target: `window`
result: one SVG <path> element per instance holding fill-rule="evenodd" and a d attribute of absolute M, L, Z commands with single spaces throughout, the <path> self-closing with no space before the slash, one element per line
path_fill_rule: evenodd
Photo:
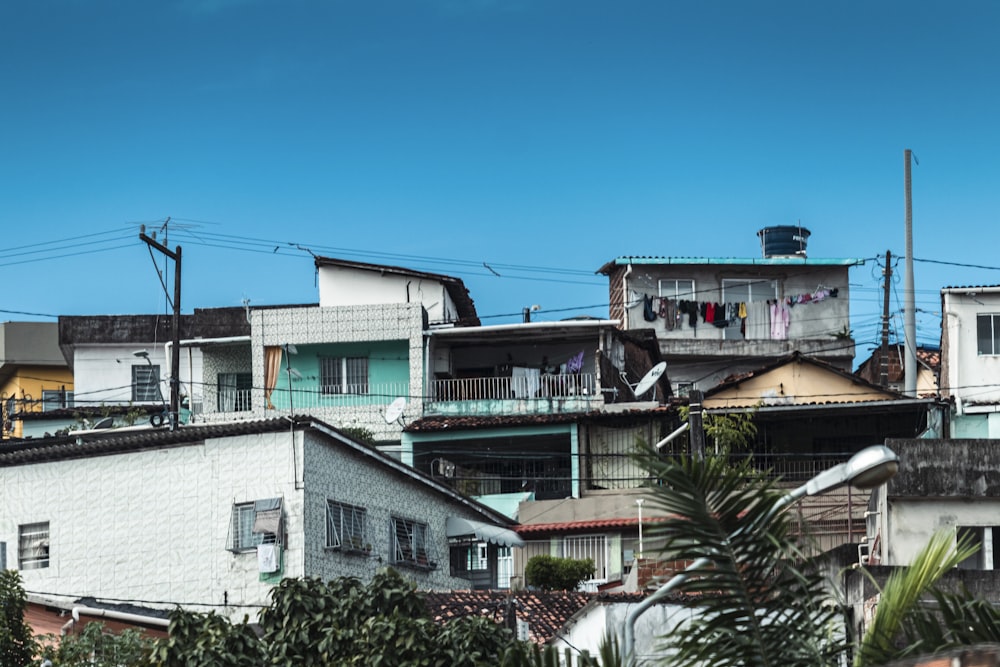
<path fill-rule="evenodd" d="M 368 359 L 364 357 L 320 357 L 320 381 L 322 394 L 368 394 Z"/>
<path fill-rule="evenodd" d="M 436 563 L 430 561 L 428 538 L 429 540 L 429 528 L 427 524 L 394 516 L 391 520 L 392 542 L 392 562 L 398 564 L 406 564 L 421 567 L 435 567 Z"/>
<path fill-rule="evenodd" d="M 252 373 L 219 373 L 217 377 L 217 410 L 221 412 L 246 411 L 251 410 Z"/>
<path fill-rule="evenodd" d="M 132 365 L 132 400 L 138 402 L 158 402 L 162 401 L 162 396 L 160 390 L 160 370 L 159 365 L 142 364 L 144 365 Z"/>
<path fill-rule="evenodd" d="M 696 300 L 695 295 L 694 281 L 689 279 L 660 279 L 658 282 L 658 296 L 676 300 Z"/>
<path fill-rule="evenodd" d="M 331 548 L 338 548 L 345 551 L 370 551 L 370 545 L 366 538 L 366 509 L 359 507 L 328 500 L 327 509 L 327 540 L 326 547 Z"/>
<path fill-rule="evenodd" d="M 49 567 L 49 522 L 41 522 L 40 523 L 24 524 L 19 527 L 18 560 L 19 569 L 25 570 L 45 568 Z"/>
<path fill-rule="evenodd" d="M 230 531 L 229 550 L 237 552 L 254 550 L 259 544 L 282 544 L 282 498 L 271 498 L 251 502 L 234 504 L 232 512 Z"/>
<path fill-rule="evenodd" d="M 778 298 L 778 281 L 763 279 L 722 279 L 722 302 L 729 304 L 743 302 L 747 304 L 776 299 Z M 725 339 L 743 339 L 744 335 L 741 330 L 741 322 L 739 318 L 734 318 L 725 329 L 724 335 Z"/>
<path fill-rule="evenodd" d="M 63 408 L 74 407 L 73 397 L 74 395 L 72 391 L 58 390 L 42 390 L 42 411 L 46 412 Z"/>
<path fill-rule="evenodd" d="M 694 387 L 694 382 L 678 382 L 677 385 L 676 392 L 677 396 L 685 398 L 689 396 L 691 391 Z"/>
<path fill-rule="evenodd" d="M 978 351 L 978 355 L 996 355 L 1000 354 L 1000 314 L 979 314 L 977 317 L 977 329 Z"/>
<path fill-rule="evenodd" d="M 957 526 L 956 531 L 956 540 L 965 540 L 968 544 L 978 547 L 978 551 L 957 565 L 961 569 L 986 570 L 994 570 L 999 563 L 995 563 L 995 546 L 1000 537 L 1000 527 L 980 526 Z"/>

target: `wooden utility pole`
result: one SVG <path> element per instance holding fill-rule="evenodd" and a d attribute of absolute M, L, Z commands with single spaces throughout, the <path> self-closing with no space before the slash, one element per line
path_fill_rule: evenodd
<path fill-rule="evenodd" d="M 178 425 L 180 396 L 179 385 L 180 349 L 181 278 L 181 265 L 182 249 L 179 245 L 172 251 L 145 233 L 145 226 L 143 225 L 140 230 L 139 239 L 175 261 L 174 284 L 172 303 L 173 308 L 170 383 L 170 402 L 168 418 L 170 431 L 176 430 Z"/>
<path fill-rule="evenodd" d="M 891 252 L 887 250 L 886 255 L 883 310 L 882 321 L 882 333 L 880 353 L 880 364 L 879 385 L 887 389 L 889 385 L 888 375 L 889 361 L 888 353 L 889 343 L 889 323 L 890 289 L 892 272 L 891 263 Z"/>

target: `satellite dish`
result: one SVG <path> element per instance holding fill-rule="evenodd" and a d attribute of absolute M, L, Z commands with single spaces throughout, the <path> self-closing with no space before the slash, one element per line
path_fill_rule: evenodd
<path fill-rule="evenodd" d="M 384 414 L 385 421 L 389 424 L 395 422 L 401 418 L 406 405 L 406 397 L 396 397 L 387 407 Z"/>
<path fill-rule="evenodd" d="M 665 371 L 667 366 L 666 362 L 660 362 L 648 371 L 644 376 L 633 388 L 633 393 L 637 399 L 650 390 Z"/>
<path fill-rule="evenodd" d="M 111 428 L 114 423 L 114 417 L 107 417 L 103 419 L 94 424 L 93 429 L 104 429 Z"/>

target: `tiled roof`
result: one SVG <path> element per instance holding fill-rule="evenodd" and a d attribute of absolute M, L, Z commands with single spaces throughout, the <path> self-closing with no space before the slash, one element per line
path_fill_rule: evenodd
<path fill-rule="evenodd" d="M 540 533 L 569 532 L 583 530 L 597 530 L 629 528 L 638 526 L 638 517 L 630 518 L 615 518 L 531 524 L 521 524 L 513 528 L 518 534 L 525 535 Z M 644 525 L 653 522 L 663 521 L 667 517 L 648 517 L 643 520 Z"/>
<path fill-rule="evenodd" d="M 539 644 L 547 643 L 556 636 L 570 618 L 586 605 L 592 596 L 588 593 L 561 591 L 518 591 L 485 590 L 481 591 L 428 591 L 423 593 L 432 616 L 436 622 L 446 622 L 453 619 L 473 615 L 491 618 L 502 624 L 508 601 L 513 605 L 517 618 L 528 623 L 530 640 Z"/>
<path fill-rule="evenodd" d="M 604 410 L 572 413 L 552 413 L 531 415 L 521 414 L 478 416 L 432 416 L 419 419 L 407 425 L 403 430 L 409 432 L 422 432 L 449 431 L 503 426 L 508 427 L 573 423 L 581 421 L 589 421 L 614 420 L 632 416 L 637 417 L 657 415 L 667 415 L 677 410 L 674 404 L 650 408 L 609 411 Z"/>

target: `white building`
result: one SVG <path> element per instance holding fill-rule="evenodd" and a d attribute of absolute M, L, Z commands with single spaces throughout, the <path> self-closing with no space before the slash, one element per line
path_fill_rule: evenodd
<path fill-rule="evenodd" d="M 276 420 L 182 427 L 174 432 L 165 429 L 121 430 L 23 442 L 0 449 L 0 566 L 20 570 L 26 591 L 139 602 L 152 607 L 196 602 L 238 618 L 265 603 L 271 586 L 283 577 L 352 575 L 366 580 L 381 566 L 394 566 L 424 589 L 468 588 L 474 578 L 483 585 L 497 584 L 497 547 L 520 546 L 509 519 L 316 420 Z"/>
<path fill-rule="evenodd" d="M 942 305 L 941 371 L 940 390 L 941 396 L 953 399 L 954 409 L 951 436 L 958 438 L 1000 438 L 1000 286 L 980 286 L 976 287 L 949 287 L 941 290 Z"/>

